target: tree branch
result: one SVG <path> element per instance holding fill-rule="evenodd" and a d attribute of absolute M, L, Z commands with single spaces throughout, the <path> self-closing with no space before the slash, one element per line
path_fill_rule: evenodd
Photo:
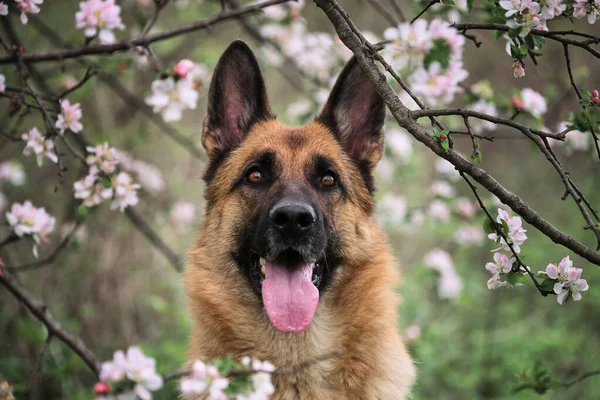
<path fill-rule="evenodd" d="M 600 266 L 600 254 L 572 237 L 562 232 L 546 221 L 543 217 L 514 194 L 506 189 L 494 178 L 484 170 L 470 163 L 452 149 L 445 151 L 433 136 L 412 117 L 411 112 L 400 100 L 395 91 L 388 83 L 385 76 L 376 65 L 374 59 L 374 52 L 367 46 L 371 46 L 354 25 L 335 0 L 315 0 L 316 4 L 324 11 L 334 26 L 342 42 L 353 52 L 362 68 L 375 85 L 377 91 L 384 101 L 399 124 L 404 128 L 416 139 L 431 149 L 434 153 L 450 162 L 460 171 L 468 175 L 481 185 L 494 194 L 527 222 L 539 230 L 556 243 L 560 244 L 593 263 Z M 383 66 L 391 69 L 387 63 Z"/>
<path fill-rule="evenodd" d="M 22 61 L 28 63 L 63 60 L 88 55 L 110 55 L 116 52 L 128 51 L 137 46 L 146 47 L 152 43 L 172 38 L 184 34 L 200 30 L 205 30 L 217 24 L 248 14 L 257 12 L 266 7 L 283 3 L 291 0 L 270 0 L 244 7 L 237 10 L 227 11 L 205 20 L 186 25 L 167 31 L 150 35 L 141 35 L 131 39 L 123 40 L 110 44 L 90 46 L 84 45 L 66 49 L 55 50 L 44 53 L 30 53 L 26 52 L 22 53 L 20 57 Z M 8 56 L 0 57 L 0 64 L 14 63 L 17 59 L 17 56 L 13 54 Z"/>
<path fill-rule="evenodd" d="M 0 283 L 10 291 L 19 302 L 25 305 L 30 312 L 45 326 L 50 334 L 58 338 L 74 351 L 94 373 L 97 377 L 99 373 L 100 363 L 81 339 L 74 336 L 62 328 L 62 327 L 47 310 L 47 307 L 40 301 L 27 292 L 7 270 L 0 267 Z"/>

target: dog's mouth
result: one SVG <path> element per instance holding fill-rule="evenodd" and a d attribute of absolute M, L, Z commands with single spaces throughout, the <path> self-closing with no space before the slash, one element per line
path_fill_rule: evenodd
<path fill-rule="evenodd" d="M 313 319 L 319 301 L 319 285 L 321 280 L 323 262 L 315 261 L 307 261 L 296 251 L 291 248 L 280 253 L 273 259 L 256 255 L 253 259 L 255 259 L 255 276 L 260 279 L 259 284 L 264 307 L 271 324 L 278 330 L 282 332 L 301 333 L 309 327 Z"/>

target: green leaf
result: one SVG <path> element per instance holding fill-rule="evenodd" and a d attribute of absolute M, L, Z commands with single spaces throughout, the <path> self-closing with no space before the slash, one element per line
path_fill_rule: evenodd
<path fill-rule="evenodd" d="M 508 235 L 509 231 L 509 227 L 506 220 L 502 220 L 501 225 L 502 223 L 502 233 L 503 231 L 504 235 Z"/>
<path fill-rule="evenodd" d="M 496 231 L 496 227 L 497 223 L 491 220 L 486 216 L 484 220 L 483 227 L 484 230 L 486 234 L 497 233 Z"/>
<path fill-rule="evenodd" d="M 474 0 L 467 0 L 467 11 L 470 13 L 473 8 L 474 4 Z"/>
<path fill-rule="evenodd" d="M 478 150 L 474 155 L 473 159 L 475 163 L 476 164 L 480 164 L 482 160 L 482 155 L 481 151 Z"/>
<path fill-rule="evenodd" d="M 521 31 L 521 28 L 516 28 L 514 29 L 509 29 L 508 32 L 510 38 L 513 39 L 517 38 L 519 35 Z"/>
<path fill-rule="evenodd" d="M 525 56 L 528 52 L 530 48 L 527 44 L 524 44 L 519 47 L 519 51 L 521 56 Z"/>
<path fill-rule="evenodd" d="M 580 92 L 583 98 L 590 100 L 592 97 L 592 95 L 590 91 L 586 89 L 580 89 Z"/>
<path fill-rule="evenodd" d="M 530 35 L 533 39 L 534 44 L 536 48 L 540 49 L 544 46 L 545 42 L 546 42 L 544 37 L 539 36 L 535 35 Z"/>
<path fill-rule="evenodd" d="M 435 39 L 433 42 L 433 48 L 425 55 L 424 62 L 423 60 L 425 68 L 427 68 L 434 62 L 438 62 L 444 70 L 448 68 L 450 61 L 451 47 L 448 41 L 444 39 Z"/>
<path fill-rule="evenodd" d="M 553 288 L 555 284 L 557 281 L 556 279 L 546 278 L 540 285 L 541 289 L 547 291 L 553 291 Z"/>
<path fill-rule="evenodd" d="M 449 143 L 448 139 L 444 139 L 446 140 L 441 140 L 440 143 L 442 147 L 446 150 L 449 150 Z"/>

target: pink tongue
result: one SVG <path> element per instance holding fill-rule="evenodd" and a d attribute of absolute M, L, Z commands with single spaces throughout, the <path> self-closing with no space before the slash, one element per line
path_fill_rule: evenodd
<path fill-rule="evenodd" d="M 308 328 L 316 310 L 319 298 L 319 291 L 311 282 L 314 263 L 298 265 L 292 268 L 281 265 L 274 262 L 267 261 L 265 267 L 265 279 L 262 285 L 262 292 L 263 302 L 268 316 L 272 324 L 278 331 L 285 332 L 300 333 Z"/>

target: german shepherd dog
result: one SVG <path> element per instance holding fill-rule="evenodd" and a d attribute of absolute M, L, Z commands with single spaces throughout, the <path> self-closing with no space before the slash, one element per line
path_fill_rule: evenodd
<path fill-rule="evenodd" d="M 374 220 L 373 170 L 383 153 L 384 103 L 355 59 L 351 59 L 341 73 L 322 111 L 312 123 L 299 127 L 290 127 L 279 123 L 271 112 L 262 75 L 253 53 L 243 41 L 235 41 L 224 51 L 213 75 L 208 97 L 208 112 L 203 124 L 202 143 L 210 158 L 204 178 L 206 185 L 206 212 L 196 243 L 188 254 L 189 265 L 185 273 L 185 285 L 194 322 L 188 359 L 210 360 L 230 355 L 238 360 L 245 356 L 270 361 L 278 368 L 291 369 L 303 362 L 340 348 L 340 355 L 312 365 L 293 374 L 274 375 L 275 400 L 361 399 L 368 400 L 406 399 L 415 376 L 415 369 L 398 332 L 396 316 L 398 299 L 394 291 L 398 276 L 394 260 L 384 234 Z"/>

